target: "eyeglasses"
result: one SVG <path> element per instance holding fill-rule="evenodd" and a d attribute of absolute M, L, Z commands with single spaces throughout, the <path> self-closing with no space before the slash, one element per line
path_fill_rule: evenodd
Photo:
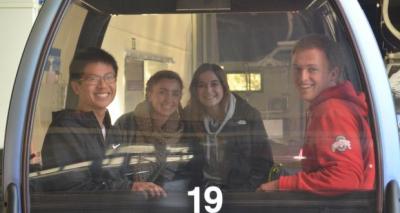
<path fill-rule="evenodd" d="M 115 73 L 108 73 L 103 76 L 95 75 L 88 75 L 80 79 L 79 81 L 84 82 L 91 85 L 95 85 L 99 84 L 101 80 L 104 80 L 105 83 L 110 84 L 115 83 L 116 79 L 116 77 Z"/>

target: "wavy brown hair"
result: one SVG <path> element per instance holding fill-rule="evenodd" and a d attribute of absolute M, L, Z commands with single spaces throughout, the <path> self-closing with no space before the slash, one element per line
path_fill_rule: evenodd
<path fill-rule="evenodd" d="M 192 120 L 202 120 L 204 117 L 206 112 L 205 109 L 198 99 L 197 91 L 197 87 L 199 83 L 199 79 L 200 75 L 206 72 L 210 71 L 216 75 L 222 86 L 224 94 L 221 102 L 218 106 L 224 109 L 229 99 L 230 89 L 227 80 L 226 74 L 222 68 L 218 64 L 202 63 L 196 70 L 194 74 L 189 88 L 191 97 L 188 103 L 189 113 Z"/>

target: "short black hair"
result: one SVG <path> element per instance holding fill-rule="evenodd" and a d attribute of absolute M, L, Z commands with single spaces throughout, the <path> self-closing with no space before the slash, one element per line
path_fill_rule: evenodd
<path fill-rule="evenodd" d="M 91 47 L 84 49 L 77 52 L 73 58 L 69 68 L 70 74 L 70 80 L 77 80 L 81 79 L 85 68 L 87 64 L 101 62 L 112 66 L 116 76 L 117 74 L 118 68 L 117 63 L 113 56 L 111 54 L 100 48 L 94 47 Z"/>

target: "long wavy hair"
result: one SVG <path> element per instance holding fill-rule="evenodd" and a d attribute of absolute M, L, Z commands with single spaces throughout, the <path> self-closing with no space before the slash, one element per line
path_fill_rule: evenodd
<path fill-rule="evenodd" d="M 191 97 L 188 103 L 188 107 L 190 119 L 199 121 L 203 119 L 206 113 L 206 109 L 200 101 L 197 94 L 197 89 L 199 82 L 200 75 L 206 72 L 210 71 L 216 75 L 222 86 L 223 90 L 223 97 L 219 105 L 221 109 L 225 109 L 229 99 L 230 93 L 229 85 L 228 84 L 226 74 L 222 68 L 218 64 L 202 63 L 196 70 L 194 74 L 189 88 Z M 222 113 L 225 110 L 221 110 Z"/>

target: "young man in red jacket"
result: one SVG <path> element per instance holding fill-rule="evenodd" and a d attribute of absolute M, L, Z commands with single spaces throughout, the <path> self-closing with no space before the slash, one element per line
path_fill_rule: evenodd
<path fill-rule="evenodd" d="M 295 190 L 308 191 L 323 195 L 335 195 L 356 190 L 370 190 L 374 188 L 375 174 L 375 166 L 372 135 L 366 118 L 368 114 L 368 107 L 363 93 L 357 94 L 349 80 L 341 82 L 339 77 L 342 70 L 339 49 L 336 43 L 321 35 L 310 35 L 297 43 L 292 52 L 292 68 L 296 86 L 301 97 L 310 104 L 307 116 L 307 122 L 305 136 L 305 142 L 303 146 L 303 154 L 305 158 L 302 162 L 302 171 L 292 176 L 281 176 L 278 180 L 262 184 L 257 190 L 266 191 L 278 190 L 282 191 Z"/>

